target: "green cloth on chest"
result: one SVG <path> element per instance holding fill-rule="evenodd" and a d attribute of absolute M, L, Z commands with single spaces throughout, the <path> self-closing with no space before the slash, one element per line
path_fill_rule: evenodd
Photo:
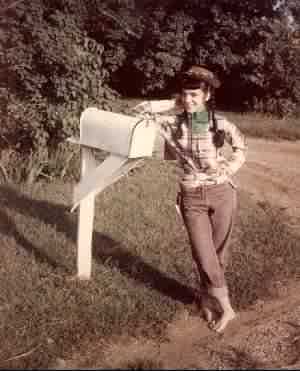
<path fill-rule="evenodd" d="M 192 133 L 195 134 L 200 134 L 208 132 L 210 124 L 209 115 L 209 114 L 205 109 L 204 111 L 198 112 L 193 112 L 192 115 Z"/>

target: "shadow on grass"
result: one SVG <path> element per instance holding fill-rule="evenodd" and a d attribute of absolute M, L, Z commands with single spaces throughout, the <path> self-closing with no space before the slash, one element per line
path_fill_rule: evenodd
<path fill-rule="evenodd" d="M 279 281 L 297 277 L 299 270 L 299 245 L 297 237 L 287 230 L 282 221 L 277 209 L 270 206 L 263 210 L 250 200 L 248 195 L 241 192 L 240 196 L 243 207 L 240 211 L 236 234 L 239 234 L 238 242 L 233 244 L 233 258 L 228 271 L 228 282 L 231 289 L 233 300 L 238 309 L 243 309 L 252 304 L 259 298 L 269 298 L 277 294 L 274 290 L 274 280 Z M 121 273 L 134 280 L 152 288 L 166 296 L 186 304 L 193 303 L 195 299 L 193 289 L 189 286 L 189 282 L 179 282 L 180 278 L 173 278 L 146 262 L 139 256 L 134 254 L 119 242 L 94 230 L 93 239 L 94 258 L 103 265 L 109 260 L 111 265 L 118 268 Z M 1 202 L 4 206 L 51 226 L 57 231 L 63 233 L 75 246 L 77 241 L 77 226 L 76 215 L 71 215 L 68 206 L 43 200 L 32 199 L 8 186 L 0 186 Z M 63 266 L 65 270 L 70 271 L 71 267 L 65 256 L 54 251 L 43 251 L 25 238 L 20 232 L 12 219 L 2 211 L 0 215 L 0 228 L 3 233 L 14 237 L 21 246 L 34 253 L 38 260 L 48 261 L 52 267 Z M 68 252 L 70 256 L 74 256 L 75 251 Z M 174 259 L 176 259 L 176 251 L 174 251 Z M 62 253 L 67 254 L 66 249 Z"/>
<path fill-rule="evenodd" d="M 29 216 L 55 228 L 56 231 L 64 233 L 66 237 L 74 241 L 76 237 L 76 227 L 67 214 L 68 213 L 68 209 L 65 205 L 52 203 L 47 201 L 43 201 L 32 199 L 8 186 L 1 185 L 0 188 L 1 200 L 1 204 L 12 210 L 25 216 Z M 0 213 L 0 231 L 5 235 L 15 238 L 16 242 L 30 253 L 33 253 L 37 260 L 41 262 L 46 262 L 54 268 L 60 267 L 69 272 L 69 267 L 61 261 L 54 249 L 50 251 L 46 251 L 36 246 L 23 235 L 20 232 L 13 219 L 2 210 Z"/>
<path fill-rule="evenodd" d="M 65 268 L 65 266 L 59 262 L 54 258 L 45 252 L 36 247 L 19 232 L 13 220 L 1 210 L 0 213 L 0 232 L 3 234 L 14 238 L 16 242 L 30 253 L 32 253 L 36 259 L 38 261 L 42 263 L 46 262 L 54 268 Z"/>
<path fill-rule="evenodd" d="M 148 286 L 150 286 L 163 294 L 175 300 L 178 300 L 185 304 L 190 304 L 194 302 L 195 298 L 193 289 L 181 283 L 174 279 L 169 277 L 165 274 L 144 261 L 138 256 L 131 253 L 123 248 L 120 243 L 116 243 L 108 237 L 95 232 L 94 237 L 94 256 L 99 262 L 103 263 L 108 259 L 112 259 L 113 265 L 118 267 L 121 272 L 129 277 L 134 279 Z"/>
<path fill-rule="evenodd" d="M 194 293 L 192 288 L 182 284 L 145 262 L 138 256 L 131 253 L 123 248 L 121 244 L 110 237 L 95 231 L 93 232 L 94 257 L 100 262 L 103 263 L 109 258 L 114 266 L 119 268 L 120 272 L 134 279 L 155 289 L 165 295 L 175 300 L 178 300 L 185 304 L 191 304 L 194 300 Z M 30 216 L 55 228 L 55 230 L 62 233 L 75 244 L 77 243 L 77 224 L 74 220 L 75 216 L 70 215 L 70 209 L 66 205 L 32 199 L 8 186 L 0 186 L 0 192 L 8 207 L 26 216 Z M 0 214 L 0 231 L 4 234 L 14 237 L 19 245 L 23 246 L 28 251 L 33 253 L 38 260 L 43 262 L 47 261 L 53 268 L 60 267 L 67 271 L 71 268 L 61 262 L 57 257 L 51 256 L 34 245 L 21 235 L 12 219 L 2 211 Z M 132 267 L 138 267 L 138 272 L 134 272 Z"/>

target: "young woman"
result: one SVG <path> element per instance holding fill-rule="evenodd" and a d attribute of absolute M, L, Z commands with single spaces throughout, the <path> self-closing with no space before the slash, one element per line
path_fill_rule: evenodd
<path fill-rule="evenodd" d="M 219 87 L 220 83 L 215 74 L 205 68 L 195 65 L 179 76 L 179 93 L 176 100 L 154 101 L 144 102 L 135 107 L 135 111 L 140 113 L 155 112 L 160 112 L 174 107 L 177 112 L 174 117 L 160 116 L 160 133 L 165 140 L 165 159 L 177 159 L 183 170 L 183 176 L 180 182 L 180 189 L 178 203 L 182 214 L 189 238 L 193 257 L 198 267 L 201 285 L 201 304 L 205 318 L 216 332 L 222 332 L 230 321 L 236 316 L 231 304 L 224 274 L 228 255 L 228 246 L 232 232 L 237 203 L 236 188 L 231 178 L 235 174 L 245 161 L 246 146 L 244 137 L 238 128 L 224 117 L 214 113 L 214 90 Z M 226 141 L 232 148 L 232 156 L 228 159 L 224 158 L 220 151 Z M 216 312 L 213 303 L 218 304 L 220 311 L 219 318 L 215 318 Z"/>

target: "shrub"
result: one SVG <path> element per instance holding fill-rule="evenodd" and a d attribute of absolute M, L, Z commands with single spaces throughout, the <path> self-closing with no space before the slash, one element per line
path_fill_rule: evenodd
<path fill-rule="evenodd" d="M 1 20 L 3 31 L 2 40 L 4 45 L 0 54 L 2 71 L 8 76 L 8 84 L 3 89 L 5 93 L 1 108 L 6 108 L 6 121 L 1 125 L 2 149 L 7 144 L 26 152 L 43 148 L 51 149 L 56 147 L 65 137 L 73 134 L 78 128 L 78 121 L 79 113 L 88 105 L 95 104 L 105 109 L 111 109 L 110 102 L 118 96 L 107 85 L 109 71 L 103 67 L 103 60 L 104 46 L 87 36 L 86 32 L 78 27 L 77 17 L 71 14 L 67 15 L 57 8 L 47 8 L 41 0 L 35 0 L 29 4 L 21 3 L 14 9 L 7 12 L 7 17 Z"/>

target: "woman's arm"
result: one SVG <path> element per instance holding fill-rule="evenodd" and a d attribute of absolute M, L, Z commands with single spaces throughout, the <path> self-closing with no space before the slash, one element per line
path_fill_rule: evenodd
<path fill-rule="evenodd" d="M 226 161 L 225 168 L 226 173 L 230 176 L 234 175 L 241 167 L 244 163 L 246 159 L 247 148 L 246 139 L 242 132 L 232 123 L 225 118 L 217 116 L 218 124 L 218 128 L 225 130 L 225 140 L 228 142 L 232 149 L 232 153 L 228 160 Z"/>
<path fill-rule="evenodd" d="M 144 101 L 132 108 L 132 111 L 138 113 L 138 114 L 149 113 L 161 113 L 175 108 L 175 99 L 170 99 L 168 100 L 160 100 Z"/>
<path fill-rule="evenodd" d="M 155 115 L 155 123 L 157 126 L 157 131 L 158 135 L 157 136 L 156 143 L 160 143 L 156 147 L 157 149 L 156 154 L 158 154 L 157 158 L 165 160 L 177 160 L 178 156 L 174 148 L 173 137 L 173 131 L 176 130 L 176 119 L 175 115 Z"/>

